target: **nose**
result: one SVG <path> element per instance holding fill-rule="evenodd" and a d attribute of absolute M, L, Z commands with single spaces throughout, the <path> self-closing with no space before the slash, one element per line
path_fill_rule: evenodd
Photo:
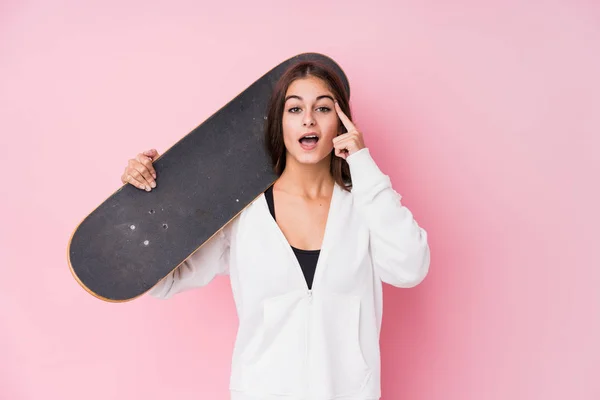
<path fill-rule="evenodd" d="M 313 120 L 312 114 L 308 109 L 304 116 L 302 121 L 302 125 L 306 127 L 307 126 L 313 126 L 315 123 L 314 118 Z"/>

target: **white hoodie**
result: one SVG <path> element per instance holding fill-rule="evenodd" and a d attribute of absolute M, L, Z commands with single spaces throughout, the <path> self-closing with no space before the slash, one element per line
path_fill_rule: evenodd
<path fill-rule="evenodd" d="M 261 195 L 237 217 L 202 246 L 184 263 L 153 288 L 150 293 L 153 297 L 168 298 L 178 292 L 207 284 L 218 274 L 229 274 L 239 321 L 239 326 L 233 354 L 230 382 L 231 400 L 371 400 L 380 398 L 380 361 L 379 338 L 382 316 L 382 282 L 405 288 L 419 284 L 429 272 L 430 255 L 426 231 L 418 226 L 411 212 L 401 204 L 401 196 L 393 190 L 389 177 L 381 173 L 366 147 L 348 157 L 353 184 L 351 194 L 335 184 L 321 250 L 311 291 L 308 286 L 295 254 L 270 213 L 265 197 Z"/>

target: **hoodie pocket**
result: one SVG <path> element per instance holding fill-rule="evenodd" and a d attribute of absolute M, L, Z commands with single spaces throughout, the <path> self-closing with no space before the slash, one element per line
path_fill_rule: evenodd
<path fill-rule="evenodd" d="M 302 293 L 295 292 L 271 298 L 263 302 L 263 326 L 241 356 L 242 390 L 258 396 L 272 395 L 299 397 L 306 395 L 325 400 L 354 395 L 363 395 L 371 376 L 371 371 L 365 361 L 360 344 L 360 315 L 361 303 L 359 297 L 342 294 L 313 292 L 312 298 Z"/>
<path fill-rule="evenodd" d="M 350 295 L 333 293 L 327 293 L 320 296 L 315 296 L 313 325 L 309 339 L 311 372 L 313 379 L 319 383 L 314 385 L 313 392 L 318 398 L 327 399 L 362 394 L 371 376 L 371 370 L 365 361 L 360 342 L 360 316 L 361 302 L 359 297 Z"/>
<path fill-rule="evenodd" d="M 306 332 L 308 309 L 307 304 L 309 299 L 296 292 L 267 299 L 263 303 L 263 326 L 262 333 L 246 350 L 241 357 L 242 367 L 242 378 L 244 389 L 254 393 L 266 395 L 299 395 L 304 392 L 306 379 L 305 371 L 307 336 Z"/>

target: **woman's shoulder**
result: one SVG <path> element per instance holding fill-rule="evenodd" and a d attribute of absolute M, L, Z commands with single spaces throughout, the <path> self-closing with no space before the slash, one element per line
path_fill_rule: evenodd
<path fill-rule="evenodd" d="M 232 220 L 239 224 L 243 220 L 256 214 L 260 212 L 261 208 L 265 208 L 266 200 L 265 194 L 264 192 L 260 194 L 239 212 Z"/>

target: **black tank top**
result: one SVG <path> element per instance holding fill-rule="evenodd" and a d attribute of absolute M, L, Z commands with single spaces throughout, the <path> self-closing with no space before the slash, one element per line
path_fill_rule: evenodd
<path fill-rule="evenodd" d="M 320 250 L 306 250 L 298 249 L 290 245 L 301 267 L 309 289 L 311 289 L 318 259 L 320 254 Z M 273 184 L 265 193 L 265 197 L 271 214 L 276 221 L 273 194 Z"/>

